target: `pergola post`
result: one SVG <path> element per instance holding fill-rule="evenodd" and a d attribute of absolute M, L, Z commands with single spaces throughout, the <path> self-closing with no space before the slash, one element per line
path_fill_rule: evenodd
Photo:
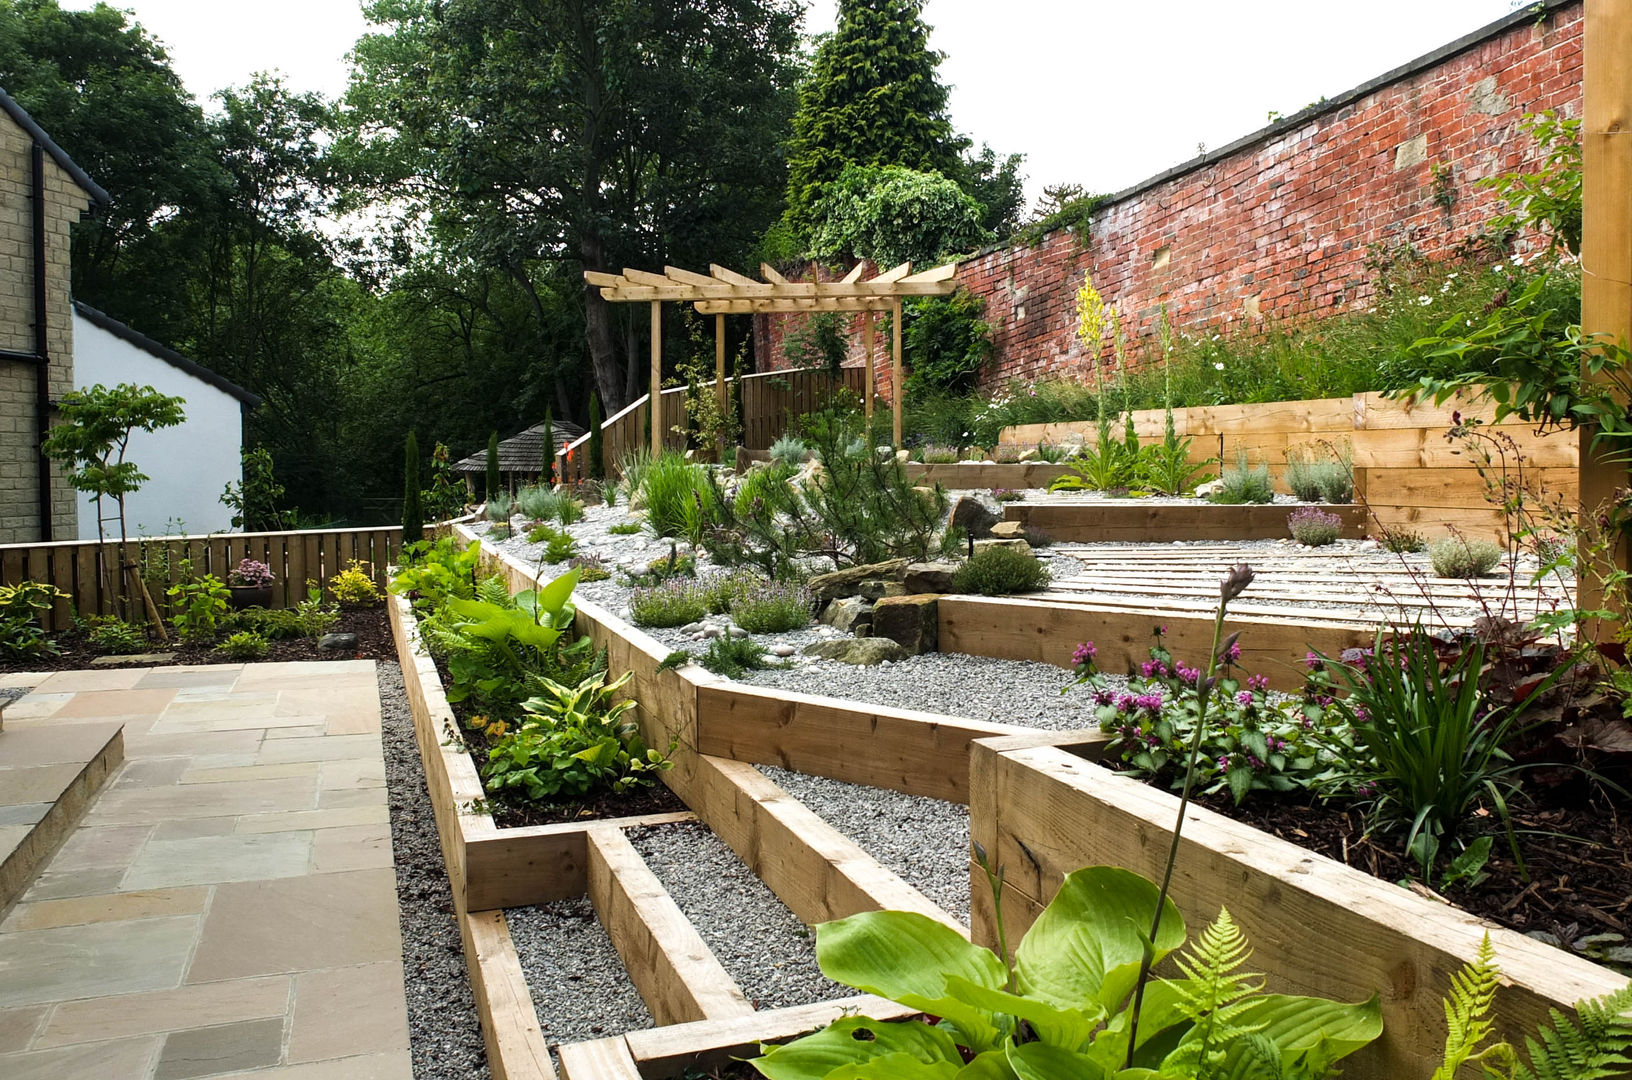
<path fill-rule="evenodd" d="M 651 306 L 650 378 L 649 409 L 651 420 L 651 451 L 654 458 L 661 454 L 663 447 L 661 389 L 662 345 L 661 340 L 661 317 L 662 301 L 653 299 Z"/>
<path fill-rule="evenodd" d="M 865 377 L 864 410 L 870 438 L 874 409 L 875 381 L 874 334 L 874 316 L 871 310 L 863 311 L 863 342 L 865 358 Z"/>
<path fill-rule="evenodd" d="M 727 401 L 727 390 L 725 376 L 725 317 L 723 312 L 715 315 L 715 381 L 717 408 L 722 420 L 728 416 Z M 718 440 L 719 444 L 718 449 L 719 460 L 723 463 L 725 454 L 725 437 L 722 430 Z"/>
<path fill-rule="evenodd" d="M 1582 281 L 1581 316 L 1583 335 L 1601 334 L 1624 345 L 1632 343 L 1632 7 L 1623 0 L 1587 0 L 1585 7 L 1582 149 L 1583 163 Z M 1627 466 L 1607 459 L 1614 453 L 1608 447 L 1592 448 L 1592 431 L 1583 430 L 1580 445 L 1579 490 L 1582 515 L 1594 515 L 1628 479 Z M 1622 597 L 1593 595 L 1599 588 L 1594 574 L 1578 574 L 1578 609 L 1590 610 L 1619 605 Z M 1614 550 L 1615 564 L 1625 570 L 1629 555 L 1624 542 Z"/>
<path fill-rule="evenodd" d="M 903 402 L 902 325 L 902 303 L 897 297 L 892 304 L 892 407 L 893 411 L 892 442 L 893 449 L 900 450 L 903 442 L 903 427 L 902 414 Z"/>

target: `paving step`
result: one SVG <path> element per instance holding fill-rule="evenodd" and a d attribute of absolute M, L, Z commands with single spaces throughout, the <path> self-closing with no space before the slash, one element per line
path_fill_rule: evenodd
<path fill-rule="evenodd" d="M 123 722 L 62 723 L 22 719 L 0 730 L 0 916 L 31 885 L 38 871 L 73 830 L 96 795 L 124 759 Z"/>

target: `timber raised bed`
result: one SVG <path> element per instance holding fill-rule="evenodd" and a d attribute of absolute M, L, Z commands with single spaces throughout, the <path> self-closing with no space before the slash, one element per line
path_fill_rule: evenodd
<path fill-rule="evenodd" d="M 1227 505 L 1198 501 L 1190 503 L 1154 502 L 1139 499 L 1117 500 L 1052 500 L 1036 502 L 1010 502 L 1003 507 L 1004 519 L 1040 529 L 1058 542 L 1160 542 L 1208 540 L 1263 540 L 1289 537 L 1288 515 L 1301 507 L 1281 504 Z M 1342 539 L 1360 539 L 1366 532 L 1366 508 L 1356 504 L 1320 504 L 1313 508 L 1339 517 Z"/>
<path fill-rule="evenodd" d="M 1254 947 L 1250 967 L 1267 973 L 1270 991 L 1321 995 L 1355 1002 L 1379 994 L 1385 1023 L 1382 1038 L 1345 1062 L 1345 1076 L 1365 1080 L 1428 1077 L 1439 1063 L 1446 1030 L 1442 1004 L 1452 974 L 1474 959 L 1484 934 L 1490 935 L 1503 976 L 1496 1007 L 1503 1035 L 1519 1044 L 1555 1007 L 1569 1014 L 1575 1002 L 1619 990 L 1627 980 L 1605 968 L 1396 886 L 1193 804 L 1184 827 L 1172 893 L 1193 935 L 1227 906 Z M 1006 872 L 1004 911 L 1009 941 L 1018 940 L 1070 872 L 1085 865 L 1115 864 L 1159 880 L 1169 847 L 1178 797 L 1055 748 L 1002 739 L 977 743 L 972 760 L 971 834 Z M 997 937 L 990 893 L 978 887 L 972 890 L 973 940 L 993 946 Z M 984 873 L 971 863 L 972 881 L 984 884 Z"/>

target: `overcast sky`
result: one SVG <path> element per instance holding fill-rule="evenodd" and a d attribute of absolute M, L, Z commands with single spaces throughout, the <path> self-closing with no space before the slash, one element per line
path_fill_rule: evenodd
<path fill-rule="evenodd" d="M 1270 110 L 1289 114 L 1323 97 L 1336 95 L 1511 12 L 1515 0 L 1379 0 L 1340 4 L 1317 0 L 929 0 L 924 15 L 933 28 L 931 45 L 947 54 L 940 71 L 952 88 L 951 113 L 958 129 L 1004 153 L 1025 153 L 1028 195 L 1034 199 L 1046 183 L 1073 182 L 1095 191 L 1113 192 L 1195 155 L 1198 143 L 1217 148 L 1264 125 Z M 201 101 L 222 87 L 242 84 L 254 70 L 280 69 L 295 87 L 337 94 L 346 86 L 346 52 L 366 27 L 356 0 L 115 0 L 166 45 L 180 77 Z M 807 30 L 830 31 L 836 18 L 837 0 L 811 0 Z M 89 8 L 95 0 L 63 0 L 64 7 Z"/>

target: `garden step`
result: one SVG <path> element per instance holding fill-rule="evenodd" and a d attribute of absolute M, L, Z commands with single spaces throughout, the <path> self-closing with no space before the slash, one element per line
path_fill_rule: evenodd
<path fill-rule="evenodd" d="M 72 831 L 94 797 L 124 758 L 123 723 L 63 723 L 24 719 L 0 730 L 0 912 L 4 912 L 32 883 L 36 873 Z"/>

